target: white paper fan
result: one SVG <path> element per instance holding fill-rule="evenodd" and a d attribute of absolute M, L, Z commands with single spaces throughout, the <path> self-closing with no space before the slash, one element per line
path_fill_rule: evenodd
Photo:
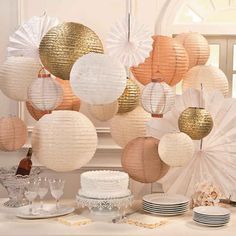
<path fill-rule="evenodd" d="M 35 16 L 31 18 L 26 22 L 21 25 L 13 34 L 9 39 L 9 45 L 7 49 L 8 53 L 8 56 L 22 56 L 35 58 L 39 58 L 38 50 L 41 40 L 46 33 L 53 27 L 59 24 L 59 22 L 58 18 L 52 17 L 50 17 L 45 14 L 44 15 L 39 17 Z"/>
<path fill-rule="evenodd" d="M 225 99 L 221 93 L 216 91 L 208 93 L 203 92 L 203 100 L 204 106 L 212 115 L 214 123 L 213 129 L 209 135 L 203 139 L 203 147 L 200 151 L 200 141 L 194 141 L 196 149 L 195 150 L 195 155 L 190 163 L 183 167 L 171 169 L 160 181 L 163 185 L 164 191 L 171 193 L 178 193 L 190 196 L 194 193 L 196 184 L 200 182 L 208 181 L 220 187 L 225 195 L 229 197 L 230 191 L 235 188 L 236 176 L 236 111 L 236 99 L 230 98 Z M 178 117 L 183 110 L 190 106 L 199 106 L 200 96 L 200 92 L 194 89 L 188 89 L 183 95 L 176 98 L 175 108 L 165 115 L 163 119 L 152 119 L 148 124 L 148 135 L 155 137 L 159 139 L 167 132 L 178 131 Z"/>
<path fill-rule="evenodd" d="M 128 17 L 118 22 L 112 27 L 110 32 L 106 41 L 106 45 L 109 55 L 113 56 L 119 59 L 122 64 L 127 67 L 136 66 L 144 61 L 149 55 L 152 48 L 152 43 L 153 43 L 151 31 L 144 25 L 138 24 L 135 18 L 131 17 L 129 22 Z M 129 36 L 128 40 L 128 32 L 130 32 Z M 130 30 L 127 29 L 130 27 Z"/>

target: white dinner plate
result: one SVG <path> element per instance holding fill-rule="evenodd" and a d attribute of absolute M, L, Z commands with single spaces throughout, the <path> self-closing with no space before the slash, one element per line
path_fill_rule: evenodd
<path fill-rule="evenodd" d="M 227 209 L 222 207 L 214 206 L 201 206 L 199 207 L 195 207 L 193 210 L 193 212 L 204 215 L 215 216 L 223 216 L 231 214 L 229 213 L 231 212 Z"/>
<path fill-rule="evenodd" d="M 163 216 L 174 216 L 183 214 L 187 212 L 189 210 L 178 212 L 173 212 L 169 213 L 163 212 L 157 212 L 151 211 L 147 209 L 142 209 L 146 212 L 152 214 Z"/>
<path fill-rule="evenodd" d="M 33 210 L 33 215 L 29 214 L 29 206 L 20 207 L 18 211 L 16 216 L 20 218 L 27 219 L 40 219 L 51 218 L 66 215 L 72 213 L 75 209 L 72 207 L 67 206 L 63 205 L 60 205 L 58 210 L 55 209 L 55 204 L 44 204 L 44 208 L 45 212 L 42 213 L 36 210 Z"/>
<path fill-rule="evenodd" d="M 210 224 L 199 222 L 195 220 L 193 221 L 198 224 L 203 226 L 214 227 L 221 227 L 226 225 L 226 223 L 222 224 Z"/>
<path fill-rule="evenodd" d="M 230 219 L 222 220 L 208 220 L 199 218 L 195 218 L 195 216 L 193 219 L 201 222 L 210 223 L 222 223 L 229 222 Z"/>
<path fill-rule="evenodd" d="M 188 208 L 178 209 L 168 209 L 170 210 L 160 209 L 153 208 L 151 207 L 143 206 L 143 208 L 153 211 L 160 212 L 179 212 L 188 210 Z"/>
<path fill-rule="evenodd" d="M 193 217 L 195 218 L 199 218 L 205 220 L 203 219 L 208 220 L 225 220 L 230 219 L 230 216 L 224 217 L 210 217 L 198 215 L 195 215 L 194 213 Z"/>
<path fill-rule="evenodd" d="M 189 205 L 189 202 L 182 204 L 173 204 L 169 205 L 157 204 L 151 203 L 143 200 L 143 203 L 148 204 L 153 206 L 162 207 L 168 208 L 179 207 L 184 207 Z"/>
<path fill-rule="evenodd" d="M 179 210 L 188 208 L 188 205 L 179 207 L 165 207 L 159 206 L 151 205 L 147 203 L 143 203 L 143 206 L 145 206 L 156 209 L 169 210 Z"/>

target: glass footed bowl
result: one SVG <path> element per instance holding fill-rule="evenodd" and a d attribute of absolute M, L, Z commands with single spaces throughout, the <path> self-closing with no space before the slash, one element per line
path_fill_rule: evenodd
<path fill-rule="evenodd" d="M 3 204 L 5 205 L 3 206 L 15 208 L 23 206 L 28 204 L 28 202 L 25 197 L 24 195 L 24 191 L 26 183 L 30 180 L 36 178 L 38 178 L 38 176 L 41 171 L 42 170 L 38 167 L 32 167 L 30 174 L 31 175 L 24 175 L 26 176 L 19 175 L 15 175 L 17 169 L 17 165 L 13 167 L 9 168 L 0 168 L 0 182 L 6 189 L 8 193 L 9 200 Z"/>

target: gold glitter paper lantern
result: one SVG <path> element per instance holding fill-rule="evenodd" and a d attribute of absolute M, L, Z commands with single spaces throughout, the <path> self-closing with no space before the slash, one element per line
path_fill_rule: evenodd
<path fill-rule="evenodd" d="M 130 79 L 127 79 L 127 82 L 126 87 L 122 95 L 122 96 L 119 97 L 118 102 L 119 106 L 118 113 L 124 113 L 129 112 L 135 109 L 138 105 L 139 104 L 140 90 L 138 86 L 135 82 Z"/>
<path fill-rule="evenodd" d="M 158 152 L 158 148 L 159 140 L 151 137 L 141 137 L 133 140 L 128 143 L 125 148 L 122 155 L 121 161 L 123 169 L 128 173 L 131 178 L 137 181 L 144 183 L 152 183 L 156 181 L 162 177 L 167 173 L 169 168 L 160 158 Z"/>
<path fill-rule="evenodd" d="M 180 131 L 185 133 L 190 136 L 193 140 L 199 140 L 207 136 L 211 131 L 213 127 L 213 121 L 211 116 L 209 112 L 203 108 L 193 107 L 189 107 L 182 112 L 179 118 L 178 123 Z"/>
<path fill-rule="evenodd" d="M 98 36 L 89 28 L 81 24 L 72 22 L 66 22 L 52 28 L 43 38 L 40 44 L 39 49 L 40 58 L 43 64 L 48 71 L 57 77 L 62 78 L 60 79 L 68 80 L 70 76 L 70 72 L 73 65 L 78 58 L 90 52 L 103 53 L 103 47 L 101 42 Z"/>

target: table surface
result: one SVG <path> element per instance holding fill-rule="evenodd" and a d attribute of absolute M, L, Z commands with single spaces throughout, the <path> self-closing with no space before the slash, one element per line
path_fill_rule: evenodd
<path fill-rule="evenodd" d="M 82 226 L 68 226 L 61 223 L 55 219 L 28 220 L 20 219 L 15 216 L 17 209 L 8 208 L 3 206 L 3 204 L 7 199 L 0 199 L 0 236 L 39 236 L 43 235 L 47 236 L 78 235 L 98 235 L 105 236 L 118 235 L 122 236 L 126 235 L 129 236 L 136 235 L 155 236 L 160 235 L 167 236 L 212 236 L 236 236 L 236 207 L 229 207 L 231 214 L 231 218 L 230 223 L 226 226 L 213 228 L 209 227 L 200 226 L 194 223 L 192 219 L 192 211 L 189 211 L 186 215 L 171 217 L 166 217 L 168 223 L 154 229 L 147 229 L 136 226 L 125 224 L 117 224 L 102 222 L 94 222 L 90 224 Z M 68 200 L 63 203 L 75 206 L 75 202 L 71 200 Z M 80 214 L 84 214 L 84 212 L 79 209 Z"/>

